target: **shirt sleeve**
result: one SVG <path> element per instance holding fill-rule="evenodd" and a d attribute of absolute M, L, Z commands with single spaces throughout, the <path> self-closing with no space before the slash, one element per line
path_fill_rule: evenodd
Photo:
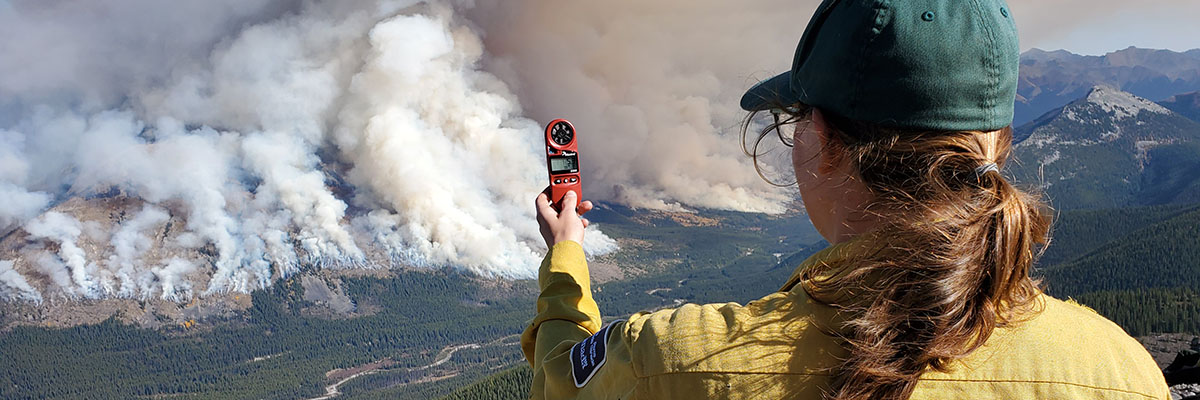
<path fill-rule="evenodd" d="M 636 383 L 630 356 L 628 337 L 624 324 L 619 321 L 603 330 L 599 309 L 591 294 L 588 270 L 582 247 L 574 241 L 564 241 L 553 246 L 539 268 L 539 284 L 541 291 L 536 303 L 537 313 L 521 336 L 522 349 L 534 372 L 531 394 L 534 399 L 605 399 L 628 398 Z"/>

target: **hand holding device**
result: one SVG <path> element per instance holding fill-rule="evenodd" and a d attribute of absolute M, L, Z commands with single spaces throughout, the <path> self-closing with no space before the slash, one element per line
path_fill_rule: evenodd
<path fill-rule="evenodd" d="M 549 198 L 555 210 L 562 211 L 562 199 L 569 190 L 575 192 L 577 200 L 582 198 L 582 185 L 579 164 L 577 137 L 577 132 L 571 123 L 564 119 L 556 119 L 547 125 L 545 131 L 545 137 L 547 152 L 547 163 L 549 175 L 550 187 Z"/>
<path fill-rule="evenodd" d="M 582 244 L 584 229 L 589 225 L 589 221 L 581 216 L 594 208 L 590 201 L 581 201 L 582 195 L 576 131 L 572 125 L 564 119 L 556 119 L 546 126 L 545 137 L 547 149 L 547 166 L 550 184 L 536 199 L 537 217 L 541 234 L 549 248 L 562 241 L 572 240 Z"/>
<path fill-rule="evenodd" d="M 589 223 L 588 219 L 581 217 L 593 208 L 592 201 L 584 201 L 577 204 L 578 200 L 569 190 L 563 199 L 564 211 L 560 212 L 554 209 L 549 199 L 550 187 L 539 194 L 535 202 L 537 218 L 541 235 L 549 248 L 562 241 L 571 240 L 582 244 L 585 230 Z"/>

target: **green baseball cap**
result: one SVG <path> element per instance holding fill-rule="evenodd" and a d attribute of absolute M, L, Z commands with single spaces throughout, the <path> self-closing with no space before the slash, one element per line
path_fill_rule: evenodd
<path fill-rule="evenodd" d="M 748 111 L 766 110 L 777 105 L 806 104 L 846 118 L 898 128 L 938 130 L 995 130 L 1010 125 L 1013 119 L 1019 67 L 1019 49 L 1016 25 L 1004 0 L 824 0 L 810 21 L 798 45 L 791 70 L 757 84 L 742 97 L 741 107 Z"/>

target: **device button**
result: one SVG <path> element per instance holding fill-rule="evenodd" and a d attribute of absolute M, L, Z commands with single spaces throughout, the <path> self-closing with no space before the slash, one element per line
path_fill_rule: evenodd
<path fill-rule="evenodd" d="M 554 184 L 561 184 L 562 182 L 562 180 L 560 179 L 555 179 L 554 182 Z"/>
<path fill-rule="evenodd" d="M 574 183 L 578 181 L 578 179 L 576 178 L 570 178 L 569 182 L 572 183 Z"/>

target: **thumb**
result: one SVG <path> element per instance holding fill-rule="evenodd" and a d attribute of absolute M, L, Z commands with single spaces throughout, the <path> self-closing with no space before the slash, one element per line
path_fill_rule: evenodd
<path fill-rule="evenodd" d="M 564 196 L 562 200 L 562 205 L 561 209 L 560 214 L 565 215 L 576 215 L 576 209 L 578 205 L 579 199 L 578 199 L 575 191 L 572 190 L 567 192 Z"/>

